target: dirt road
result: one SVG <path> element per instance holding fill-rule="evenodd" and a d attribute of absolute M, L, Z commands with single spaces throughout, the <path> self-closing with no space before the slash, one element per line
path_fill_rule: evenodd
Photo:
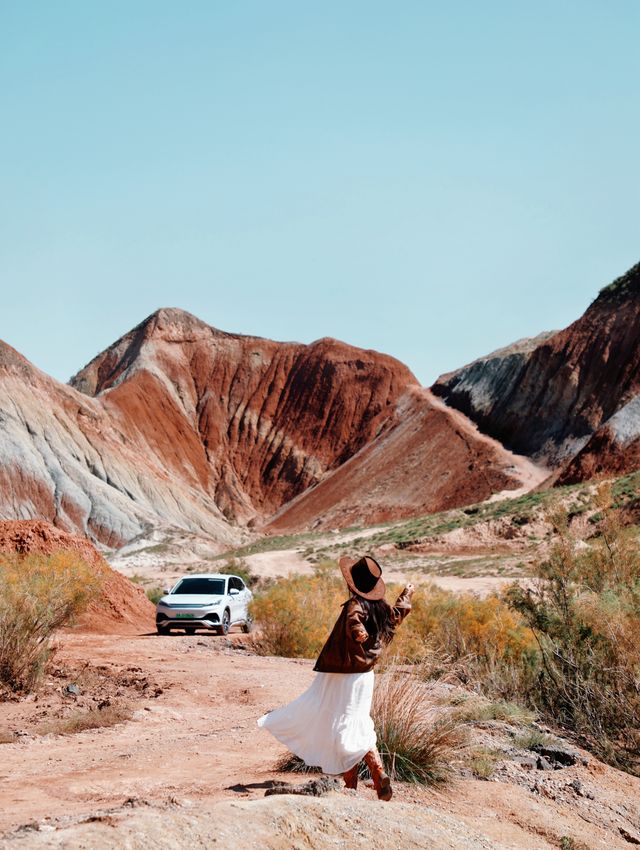
<path fill-rule="evenodd" d="M 0 847 L 146 847 L 145 842 L 120 844 L 112 827 L 145 835 L 155 834 L 160 817 L 166 825 L 165 834 L 154 846 L 164 847 L 185 820 L 200 834 L 223 823 L 233 824 L 233 800 L 249 806 L 247 816 L 264 818 L 263 827 L 252 821 L 252 829 L 274 830 L 273 813 L 287 810 L 288 803 L 262 800 L 266 783 L 275 779 L 292 782 L 292 775 L 279 775 L 273 766 L 285 750 L 255 723 L 258 716 L 299 694 L 313 678 L 312 661 L 259 657 L 246 652 L 246 636 L 185 636 L 69 634 L 57 657 L 58 675 L 51 690 L 35 699 L 0 703 L 0 730 L 22 733 L 17 742 L 0 744 Z M 453 835 L 446 822 L 453 817 L 462 837 L 454 843 L 424 846 L 466 848 L 505 846 L 525 850 L 552 850 L 564 834 L 586 842 L 590 850 L 628 847 L 617 828 L 617 821 L 627 830 L 637 829 L 640 806 L 640 782 L 596 763 L 541 777 L 548 784 L 525 786 L 460 778 L 446 793 L 399 784 L 386 819 L 400 818 L 406 826 L 410 811 L 415 811 L 415 830 L 425 817 Z M 132 718 L 125 723 L 68 735 L 36 735 L 36 727 L 43 717 L 73 711 L 75 701 L 90 700 L 92 687 L 103 701 L 131 700 Z M 361 844 L 337 841 L 344 826 L 344 805 L 366 825 L 366 807 L 371 805 L 371 822 L 378 818 L 380 804 L 371 789 L 361 786 L 351 804 L 342 793 L 313 804 L 309 817 L 328 840 L 335 825 L 335 842 L 310 846 L 369 847 L 373 837 L 364 833 Z M 97 844 L 86 837 L 66 843 L 66 830 L 92 830 L 94 824 L 110 827 Z M 576 796 L 570 783 L 579 780 L 587 788 L 598 786 L 596 801 Z M 288 847 L 285 828 L 292 816 L 284 814 L 282 843 L 254 843 L 247 847 Z M 68 694 L 76 671 L 82 695 Z M 485 836 L 480 842 L 464 839 L 465 830 Z M 292 803 L 300 817 L 308 802 Z M 100 688 L 91 670 L 100 671 Z"/>
<path fill-rule="evenodd" d="M 0 770 L 0 831 L 31 821 L 84 813 L 121 804 L 130 798 L 152 801 L 165 801 L 174 796 L 205 797 L 234 796 L 226 787 L 274 777 L 272 766 L 281 749 L 269 735 L 256 729 L 256 720 L 262 713 L 295 696 L 312 679 L 311 663 L 247 656 L 232 647 L 242 647 L 243 635 L 221 638 L 211 635 L 158 637 L 153 634 L 136 637 L 79 635 L 68 636 L 57 662 L 73 664 L 89 659 L 108 673 L 124 670 L 149 674 L 159 695 L 133 701 L 133 720 L 113 727 L 80 732 L 71 736 L 24 737 L 19 742 L 2 745 L 2 766 Z M 37 703 L 30 701 L 20 708 L 11 703 L 0 707 L 4 727 L 18 733 L 27 728 Z M 61 682 L 60 702 L 68 705 L 69 698 L 63 691 L 67 683 Z"/>

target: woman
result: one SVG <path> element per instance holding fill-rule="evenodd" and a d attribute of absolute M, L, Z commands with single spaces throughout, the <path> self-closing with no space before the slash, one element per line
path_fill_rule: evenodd
<path fill-rule="evenodd" d="M 341 558 L 340 568 L 352 595 L 342 606 L 342 611 L 314 666 L 317 675 L 309 689 L 294 701 L 260 718 L 257 724 L 269 731 L 307 764 L 320 766 L 326 774 L 342 774 L 347 788 L 357 788 L 359 762 L 364 759 L 370 771 L 379 800 L 390 800 L 392 796 L 391 784 L 376 748 L 376 735 L 370 714 L 374 680 L 373 669 L 383 649 L 393 638 L 395 630 L 411 609 L 412 585 L 407 585 L 392 608 L 384 599 L 385 587 L 379 564 L 370 555 L 357 559 Z"/>

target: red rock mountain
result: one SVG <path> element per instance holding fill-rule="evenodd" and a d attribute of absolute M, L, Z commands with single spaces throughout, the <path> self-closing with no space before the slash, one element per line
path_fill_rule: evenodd
<path fill-rule="evenodd" d="M 361 350 L 327 338 L 307 346 L 224 333 L 182 311 L 162 309 L 100 355 L 70 381 L 73 388 L 97 397 L 114 420 L 127 422 L 172 476 L 188 477 L 194 486 L 208 493 L 229 519 L 244 521 L 269 514 L 352 456 L 386 424 L 405 388 L 418 384 L 408 369 L 393 358 L 374 352 Z"/>
<path fill-rule="evenodd" d="M 439 510 L 485 499 L 497 491 L 530 488 L 541 481 L 541 470 L 523 455 L 551 466 L 559 482 L 579 481 L 597 474 L 623 472 L 640 465 L 640 265 L 604 289 L 582 317 L 565 330 L 518 343 L 439 379 L 430 391 L 420 387 L 410 370 L 393 358 L 326 338 L 305 346 L 225 333 L 180 310 L 160 309 L 92 361 L 65 386 L 52 380 L 5 344 L 0 343 L 0 519 L 45 519 L 66 530 L 80 532 L 108 546 L 118 546 L 159 526 L 180 528 L 213 538 L 226 548 L 246 539 L 245 525 L 287 530 L 371 522 Z"/>
<path fill-rule="evenodd" d="M 45 518 L 68 530 L 77 530 L 115 547 L 162 523 L 201 532 L 229 546 L 238 541 L 242 523 L 262 524 L 278 511 L 279 522 L 302 528 L 317 521 L 334 523 L 401 515 L 484 499 L 497 490 L 520 487 L 529 474 L 519 461 L 421 388 L 409 370 L 393 358 L 326 338 L 306 346 L 224 333 L 179 310 L 159 310 L 93 360 L 65 386 L 49 378 L 7 346 L 0 347 L 1 518 Z M 303 506 L 287 516 L 285 506 L 309 491 Z"/>
<path fill-rule="evenodd" d="M 472 418 L 481 429 L 515 451 L 566 469 L 559 477 L 560 482 L 583 480 L 595 474 L 623 472 L 638 467 L 640 424 L 640 263 L 623 276 L 604 288 L 582 317 L 564 330 L 544 338 L 528 341 L 517 350 L 504 350 L 439 379 L 433 387 L 434 393 Z"/>

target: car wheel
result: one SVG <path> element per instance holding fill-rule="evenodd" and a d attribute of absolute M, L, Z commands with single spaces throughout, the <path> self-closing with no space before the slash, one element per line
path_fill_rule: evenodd
<path fill-rule="evenodd" d="M 253 626 L 253 618 L 248 614 L 243 624 L 242 629 L 244 633 L 251 633 Z"/>
<path fill-rule="evenodd" d="M 218 634 L 224 635 L 228 634 L 230 626 L 230 613 L 227 608 L 223 613 L 221 622 L 221 626 L 218 631 Z"/>
<path fill-rule="evenodd" d="M 157 631 L 158 635 L 168 635 L 170 631 L 169 627 L 165 626 L 157 625 Z"/>

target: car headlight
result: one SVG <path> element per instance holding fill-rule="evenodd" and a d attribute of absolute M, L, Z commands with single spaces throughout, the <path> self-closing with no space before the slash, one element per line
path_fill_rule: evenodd
<path fill-rule="evenodd" d="M 207 607 L 216 606 L 220 604 L 222 600 L 220 599 L 217 600 L 212 602 L 211 602 L 209 606 L 205 606 Z"/>

